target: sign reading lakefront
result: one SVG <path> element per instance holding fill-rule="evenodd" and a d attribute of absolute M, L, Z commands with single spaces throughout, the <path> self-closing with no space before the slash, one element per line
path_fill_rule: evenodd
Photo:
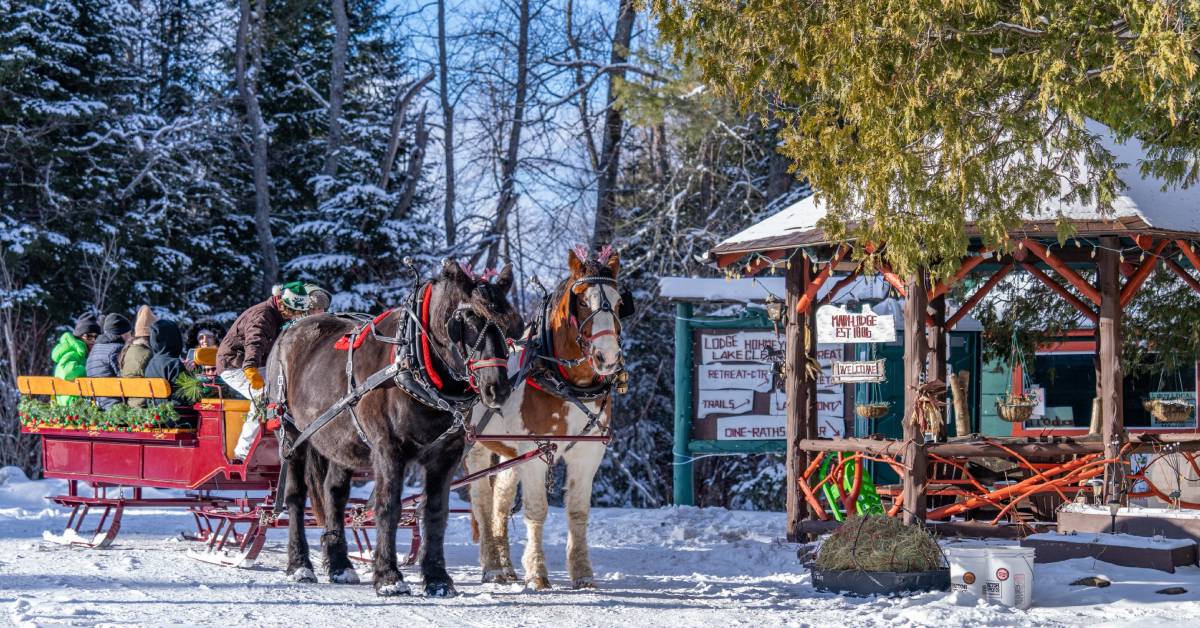
<path fill-rule="evenodd" d="M 855 313 L 834 305 L 827 305 L 818 308 L 816 316 L 817 338 L 818 343 L 868 343 L 893 342 L 896 338 L 893 316 L 876 314 L 868 305 L 863 305 L 861 312 Z"/>
<path fill-rule="evenodd" d="M 859 383 L 880 382 L 885 379 L 884 359 L 870 361 L 832 362 L 831 380 L 835 383 Z"/>

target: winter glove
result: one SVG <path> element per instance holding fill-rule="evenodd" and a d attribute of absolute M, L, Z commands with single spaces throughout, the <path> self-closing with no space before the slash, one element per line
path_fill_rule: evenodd
<path fill-rule="evenodd" d="M 257 368 L 255 367 L 245 367 L 243 372 L 253 391 L 260 391 L 264 388 L 265 383 Z"/>

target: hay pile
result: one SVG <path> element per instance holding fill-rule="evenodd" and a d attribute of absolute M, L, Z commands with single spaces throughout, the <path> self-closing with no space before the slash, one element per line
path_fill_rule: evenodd
<path fill-rule="evenodd" d="M 822 543 L 815 565 L 819 568 L 829 570 L 847 570 L 913 572 L 937 570 L 942 566 L 941 552 L 933 536 L 921 527 L 904 525 L 900 519 L 884 516 L 851 517 Z"/>

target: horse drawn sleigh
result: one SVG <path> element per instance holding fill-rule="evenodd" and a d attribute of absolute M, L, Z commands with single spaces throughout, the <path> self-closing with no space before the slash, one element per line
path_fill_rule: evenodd
<path fill-rule="evenodd" d="M 325 528 L 321 541 L 331 582 L 358 582 L 350 559 L 374 562 L 375 589 L 380 595 L 407 594 L 395 552 L 395 530 L 408 529 L 413 537 L 403 565 L 421 561 L 427 595 L 454 595 L 441 553 L 450 490 L 491 477 L 541 459 L 541 478 L 559 454 L 578 448 L 566 461 L 588 459 L 585 510 L 590 499 L 591 476 L 609 438 L 607 397 L 621 369 L 615 253 L 611 268 L 575 258 L 571 278 L 562 283 L 520 343 L 514 340 L 522 326 L 503 297 L 512 284 L 508 269 L 492 282 L 449 262 L 435 278 L 418 287 L 403 306 L 367 321 L 326 315 L 298 320 L 278 341 L 268 363 L 266 400 L 227 399 L 220 394 L 184 406 L 171 401 L 171 386 L 162 379 L 20 377 L 18 386 L 23 397 L 140 400 L 150 408 L 170 408 L 170 424 L 97 424 L 56 414 L 53 400 L 39 417 L 23 417 L 23 431 L 41 436 L 44 476 L 66 480 L 68 491 L 50 500 L 71 510 L 63 534 L 46 534 L 49 541 L 101 549 L 113 543 L 126 508 L 187 508 L 197 524 L 189 557 L 225 566 L 253 566 L 271 528 L 289 528 L 288 575 L 300 582 L 316 582 L 303 531 L 307 525 Z M 243 460 L 235 459 L 234 446 L 252 403 L 262 403 L 269 419 Z M 513 566 L 496 562 L 496 539 L 488 533 L 481 551 L 485 580 L 507 580 Z M 550 422 L 520 418 L 538 394 L 561 400 Z M 425 493 L 402 497 L 404 471 L 409 461 L 425 468 Z M 591 586 L 591 563 L 576 542 L 570 570 L 577 586 Z M 353 479 L 375 481 L 371 500 L 349 498 L 349 488 Z M 473 516 L 489 530 L 495 529 L 489 488 L 486 512 L 473 500 Z M 472 448 L 486 453 L 472 456 L 467 475 L 451 480 L 466 451 Z M 536 587 L 545 581 L 545 566 L 525 562 Z M 200 350 L 197 364 L 212 364 L 214 353 Z M 544 484 L 539 498 L 526 482 L 526 495 L 544 505 Z M 344 529 L 349 528 L 357 551 L 349 552 Z M 524 391 L 528 380 L 535 390 L 509 398 L 513 388 Z M 506 433 L 486 430 L 494 417 Z M 509 378 L 510 349 L 519 350 Z M 539 558 L 541 522 L 536 521 Z"/>

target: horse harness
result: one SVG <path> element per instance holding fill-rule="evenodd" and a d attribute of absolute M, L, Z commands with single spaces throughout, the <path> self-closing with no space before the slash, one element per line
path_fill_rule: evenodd
<path fill-rule="evenodd" d="M 577 366 L 590 359 L 588 350 L 595 339 L 608 335 L 618 336 L 617 329 L 603 330 L 596 334 L 588 334 L 584 329 L 598 313 L 609 312 L 619 327 L 620 312 L 616 311 L 602 289 L 600 308 L 593 311 L 581 321 L 575 318 L 576 288 L 581 285 L 596 284 L 618 287 L 616 279 L 599 276 L 587 276 L 576 280 L 567 287 L 569 303 L 568 308 L 570 321 L 576 332 L 576 340 L 583 353 L 579 358 L 565 359 L 555 356 L 553 334 L 549 323 L 555 301 L 547 294 L 538 317 L 530 327 L 531 334 L 524 349 L 531 354 L 512 381 L 514 385 L 524 381 L 541 391 L 572 404 L 588 417 L 588 421 L 580 432 L 580 436 L 588 435 L 600 422 L 615 386 L 623 386 L 625 373 L 621 371 L 616 377 L 602 377 L 596 382 L 586 386 L 577 385 L 566 376 L 565 369 Z M 468 427 L 474 433 L 482 432 L 496 413 L 496 409 L 488 408 L 477 425 Z M 578 441 L 570 441 L 563 450 L 564 454 L 572 449 Z M 600 407 L 594 412 L 586 404 L 600 401 Z M 608 426 L 604 426 L 606 435 Z"/>
<path fill-rule="evenodd" d="M 275 503 L 275 512 L 281 511 L 288 463 L 296 449 L 343 412 L 348 412 L 353 427 L 360 441 L 370 450 L 370 443 L 354 409 L 362 397 L 390 381 L 422 405 L 451 414 L 454 420 L 442 434 L 421 448 L 421 455 L 457 433 L 465 432 L 468 414 L 478 398 L 474 372 L 482 369 L 507 367 L 507 360 L 502 358 L 477 358 L 489 329 L 495 327 L 505 339 L 505 333 L 494 321 L 487 319 L 474 342 L 468 346 L 462 341 L 463 316 L 470 306 L 460 305 L 446 324 L 452 340 L 451 351 L 457 364 L 449 364 L 442 358 L 443 366 L 452 379 L 467 384 L 465 392 L 457 393 L 444 390 L 441 376 L 433 363 L 435 353 L 430 348 L 428 317 L 433 283 L 426 283 L 421 289 L 413 292 L 405 300 L 400 312 L 405 317 L 396 336 L 381 335 L 376 327 L 395 310 L 390 310 L 370 321 L 358 314 L 349 317 L 365 323 L 345 336 L 347 356 L 346 363 L 347 393 L 326 410 L 294 439 L 280 438 L 281 467 Z M 393 358 L 388 366 L 370 375 L 361 384 L 355 385 L 354 351 L 367 337 L 392 346 Z M 286 401 L 270 405 L 274 416 L 295 428 L 294 421 L 286 409 Z M 278 389 L 282 397 L 286 389 L 281 372 Z"/>

